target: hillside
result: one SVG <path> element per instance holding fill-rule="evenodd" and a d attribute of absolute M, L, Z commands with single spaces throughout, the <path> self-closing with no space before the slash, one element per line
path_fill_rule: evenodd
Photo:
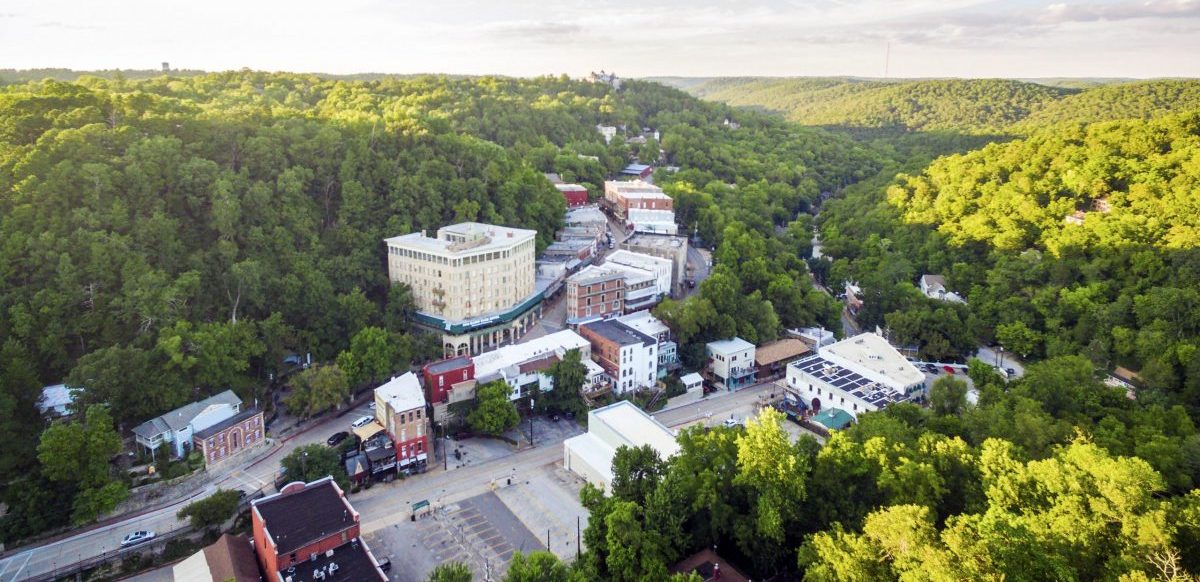
<path fill-rule="evenodd" d="M 946 131 L 975 134 L 1026 134 L 1046 124 L 1066 121 L 1079 122 L 1150 118 L 1200 107 L 1200 80 L 1163 80 L 1135 81 L 1082 79 L 1012 80 L 908 80 L 888 81 L 842 78 L 716 78 L 689 85 L 686 90 L 701 98 L 778 114 L 802 124 L 826 126 L 855 131 L 870 128 L 909 131 Z"/>

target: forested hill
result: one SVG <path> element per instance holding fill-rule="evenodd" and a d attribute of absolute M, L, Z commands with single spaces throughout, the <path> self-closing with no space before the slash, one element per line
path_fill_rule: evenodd
<path fill-rule="evenodd" d="M 884 81 L 847 78 L 715 78 L 689 85 L 686 90 L 705 99 L 776 113 L 802 124 L 852 128 L 883 128 L 919 131 L 949 131 L 978 134 L 1025 134 L 1043 124 L 1061 121 L 1086 122 L 1153 117 L 1200 107 L 1200 80 L 1162 80 L 1113 83 L 1067 83 L 1061 79 L 1052 84 L 997 79 Z"/>

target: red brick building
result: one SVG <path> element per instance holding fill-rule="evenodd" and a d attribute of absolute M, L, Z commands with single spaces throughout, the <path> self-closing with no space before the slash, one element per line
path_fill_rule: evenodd
<path fill-rule="evenodd" d="M 596 267 L 588 267 L 566 280 L 567 321 L 580 321 L 599 317 L 620 315 L 624 307 L 625 278 L 623 272 Z"/>
<path fill-rule="evenodd" d="M 568 208 L 572 208 L 588 204 L 588 192 L 586 188 L 578 184 L 555 184 L 556 187 L 564 197 Z"/>
<path fill-rule="evenodd" d="M 264 429 L 263 414 L 261 410 L 253 408 L 241 412 L 219 423 L 197 432 L 193 436 L 193 449 L 203 455 L 207 468 L 220 464 L 262 443 L 264 439 Z"/>
<path fill-rule="evenodd" d="M 360 537 L 360 517 L 331 476 L 310 483 L 294 482 L 287 485 L 277 494 L 253 501 L 251 507 L 254 548 L 265 580 L 273 582 L 309 582 L 321 580 L 387 581 L 387 577 L 379 568 L 376 560 Z"/>
<path fill-rule="evenodd" d="M 375 412 L 376 418 L 383 426 L 394 443 L 397 466 L 402 469 L 407 468 L 422 472 L 426 467 L 430 445 L 429 440 L 430 427 L 426 404 L 419 380 L 414 373 L 409 372 L 401 376 L 393 378 L 375 390 L 376 407 Z"/>
<path fill-rule="evenodd" d="M 475 370 L 472 358 L 465 356 L 460 356 L 426 364 L 422 369 L 425 387 L 425 396 L 430 403 L 444 403 L 449 401 L 449 392 L 455 384 L 475 378 Z"/>

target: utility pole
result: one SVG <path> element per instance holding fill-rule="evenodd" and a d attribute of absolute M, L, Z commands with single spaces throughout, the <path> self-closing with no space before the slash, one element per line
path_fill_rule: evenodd
<path fill-rule="evenodd" d="M 530 438 L 531 448 L 535 446 L 534 443 L 534 400 L 531 396 L 530 401 Z"/>
<path fill-rule="evenodd" d="M 580 523 L 581 517 L 577 515 L 577 559 L 581 557 L 581 528 Z"/>
<path fill-rule="evenodd" d="M 448 471 L 448 454 L 449 440 L 446 434 L 446 428 L 444 420 L 441 426 L 443 435 L 442 439 L 443 443 L 442 449 L 443 449 L 444 466 L 444 470 Z"/>

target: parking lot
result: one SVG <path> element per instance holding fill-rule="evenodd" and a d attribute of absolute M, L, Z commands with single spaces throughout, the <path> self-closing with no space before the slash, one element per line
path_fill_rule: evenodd
<path fill-rule="evenodd" d="M 500 439 L 476 438 L 457 440 L 450 438 L 449 445 L 448 470 L 452 471 L 511 455 L 515 452 L 516 448 L 508 442 Z M 583 429 L 573 420 L 561 418 L 558 422 L 541 415 L 534 418 L 534 443 L 544 440 L 563 440 L 582 433 Z M 515 440 L 522 446 L 528 446 L 530 425 L 528 419 L 524 419 L 517 426 L 503 434 Z"/>
<path fill-rule="evenodd" d="M 559 467 L 559 463 L 552 463 L 515 477 L 509 486 L 507 478 L 499 482 L 494 490 L 441 508 L 414 521 L 406 520 L 366 535 L 365 540 L 377 556 L 390 558 L 393 565 L 390 578 L 404 582 L 422 582 L 439 563 L 460 562 L 470 565 L 476 579 L 484 579 L 489 573 L 493 579 L 502 576 L 515 553 L 545 549 L 548 534 L 552 551 L 564 559 L 573 559 L 576 554 L 577 523 L 580 533 L 587 523 L 587 513 L 577 499 L 582 482 Z"/>

